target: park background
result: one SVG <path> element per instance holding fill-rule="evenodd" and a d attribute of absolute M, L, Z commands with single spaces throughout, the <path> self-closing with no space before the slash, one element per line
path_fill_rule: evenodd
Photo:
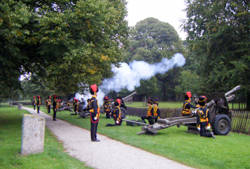
<path fill-rule="evenodd" d="M 127 12 L 125 1 L 115 0 L 75 0 L 35 1 L 31 0 L 23 1 L 9 0 L 0 2 L 0 60 L 0 91 L 0 102 L 6 102 L 21 101 L 30 102 L 33 96 L 41 95 L 43 102 L 49 95 L 56 94 L 64 100 L 74 96 L 76 92 L 80 93 L 87 89 L 89 84 L 96 83 L 101 86 L 103 79 L 113 77 L 112 65 L 119 66 L 120 62 L 129 63 L 135 60 L 147 62 L 151 64 L 159 62 L 163 58 L 170 58 L 176 53 L 183 53 L 187 63 L 182 67 L 176 67 L 163 74 L 158 74 L 147 80 L 140 80 L 140 86 L 135 88 L 137 95 L 136 101 L 143 101 L 138 104 L 142 105 L 146 98 L 150 96 L 158 97 L 163 104 L 169 102 L 183 101 L 183 94 L 187 91 L 201 95 L 206 95 L 211 99 L 214 95 L 224 93 L 240 83 L 242 88 L 236 95 L 234 108 L 242 110 L 246 119 L 243 124 L 248 124 L 248 111 L 250 107 L 250 83 L 249 24 L 249 3 L 244 0 L 230 0 L 212 1 L 198 0 L 194 1 L 186 0 L 186 14 L 187 18 L 183 23 L 182 27 L 187 34 L 187 38 L 182 40 L 172 25 L 151 17 L 140 21 L 134 26 L 129 27 L 125 19 Z M 9 118 L 1 118 L 1 125 L 13 126 L 13 138 L 17 137 L 15 131 L 20 123 L 20 115 Z M 222 168 L 231 157 L 230 152 L 226 161 L 215 161 L 205 167 L 196 160 L 196 164 L 188 164 L 202 168 L 213 168 L 219 163 Z M 126 96 L 132 92 L 125 89 L 118 92 L 112 91 L 107 94 L 111 97 Z M 245 168 L 249 167 L 244 155 L 235 153 L 234 156 L 242 157 L 243 162 L 235 164 L 236 168 Z M 249 136 L 243 135 L 242 141 L 237 145 L 244 145 Z M 10 145 L 2 155 L 11 147 L 13 154 L 19 151 Z M 20 165 L 24 162 L 14 160 L 13 165 Z M 13 123 L 5 123 L 3 119 L 13 119 Z M 6 134 L 6 138 L 0 138 L 7 141 L 12 137 Z M 239 137 L 234 132 L 231 137 Z M 221 138 L 221 143 L 228 137 Z M 245 155 L 250 155 L 246 149 Z M 14 122 L 19 118 L 19 123 Z M 10 158 L 6 163 L 14 159 Z M 228 149 L 232 147 L 229 143 Z M 64 116 L 63 112 L 59 117 Z M 18 145 L 20 140 L 16 140 Z M 239 116 L 243 114 L 238 112 Z"/>

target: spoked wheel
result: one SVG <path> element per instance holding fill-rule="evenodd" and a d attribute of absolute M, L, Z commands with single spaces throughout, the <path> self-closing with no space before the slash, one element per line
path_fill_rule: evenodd
<path fill-rule="evenodd" d="M 223 114 L 218 114 L 220 115 L 216 115 L 215 119 L 214 128 L 215 134 L 222 135 L 226 135 L 230 132 L 231 128 L 231 121 L 230 119 L 227 115 Z"/>

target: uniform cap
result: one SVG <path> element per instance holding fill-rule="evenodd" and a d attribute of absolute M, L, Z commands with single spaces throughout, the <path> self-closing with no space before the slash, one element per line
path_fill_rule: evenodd
<path fill-rule="evenodd" d="M 90 93 L 93 94 L 97 92 L 98 92 L 98 86 L 96 84 L 92 84 L 91 86 L 90 84 Z"/>

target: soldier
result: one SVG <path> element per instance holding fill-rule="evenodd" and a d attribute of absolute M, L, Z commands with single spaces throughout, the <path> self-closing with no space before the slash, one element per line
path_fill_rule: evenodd
<path fill-rule="evenodd" d="M 112 106 L 110 101 L 107 95 L 106 97 L 105 95 L 104 100 L 103 106 L 104 112 L 105 114 L 106 112 L 106 118 L 111 118 L 111 110 Z"/>
<path fill-rule="evenodd" d="M 53 121 L 56 121 L 56 117 L 57 107 L 57 97 L 55 94 L 53 97 Z"/>
<path fill-rule="evenodd" d="M 121 108 L 122 100 L 119 98 L 117 98 L 114 104 L 115 106 L 115 107 L 112 112 L 112 115 L 114 119 L 115 124 L 108 124 L 105 126 L 120 126 L 122 123 L 122 115 Z"/>
<path fill-rule="evenodd" d="M 40 96 L 37 96 L 36 102 L 37 108 L 37 112 L 39 115 L 40 111 L 41 100 Z"/>
<path fill-rule="evenodd" d="M 74 99 L 73 103 L 74 109 L 75 114 L 71 114 L 73 115 L 77 115 L 79 111 L 79 100 L 75 98 Z"/>
<path fill-rule="evenodd" d="M 36 108 L 36 96 L 33 96 L 33 99 L 32 104 L 35 111 Z"/>
<path fill-rule="evenodd" d="M 215 138 L 215 137 L 212 131 L 206 130 L 210 127 L 211 129 L 211 126 L 209 120 L 209 111 L 207 107 L 206 106 L 206 97 L 204 96 L 200 96 L 199 99 L 198 104 L 199 102 L 200 107 L 198 108 L 197 113 L 199 117 L 200 132 L 200 136 L 208 137 L 212 137 Z"/>
<path fill-rule="evenodd" d="M 143 123 L 147 123 L 145 121 L 146 118 L 148 120 L 150 125 L 154 124 L 153 111 L 152 113 L 153 105 L 152 107 L 153 102 L 151 98 L 149 98 L 147 102 L 148 107 L 147 114 L 146 116 L 142 116 L 141 119 L 145 122 Z"/>
<path fill-rule="evenodd" d="M 51 97 L 50 95 L 46 101 L 46 105 L 48 113 L 50 113 L 51 107 Z"/>
<path fill-rule="evenodd" d="M 122 107 L 127 110 L 127 108 L 125 104 L 123 99 L 121 99 L 123 98 L 119 96 L 116 98 L 121 100 L 121 104 L 120 107 Z"/>
<path fill-rule="evenodd" d="M 100 115 L 100 109 L 98 105 L 97 97 L 98 87 L 96 84 L 94 84 L 90 86 L 90 93 L 92 94 L 92 98 L 90 100 L 89 110 L 90 114 L 91 128 L 91 141 L 98 142 L 101 140 L 98 140 L 96 135 L 97 131 L 98 124 Z"/>
<path fill-rule="evenodd" d="M 190 91 L 186 92 L 186 93 L 184 97 L 185 99 L 185 103 L 184 101 L 183 106 L 182 115 L 184 116 L 188 116 L 192 114 L 191 109 L 192 108 L 197 108 L 191 104 L 191 98 L 192 96 Z"/>
<path fill-rule="evenodd" d="M 153 107 L 151 111 L 153 111 L 153 115 L 154 117 L 156 123 L 159 118 L 160 120 L 160 111 L 158 106 L 159 102 L 158 104 L 158 99 L 154 99 L 153 102 Z"/>

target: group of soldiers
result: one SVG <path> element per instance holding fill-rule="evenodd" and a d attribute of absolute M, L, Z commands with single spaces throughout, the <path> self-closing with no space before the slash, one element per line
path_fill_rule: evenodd
<path fill-rule="evenodd" d="M 207 98 L 201 95 L 197 101 L 195 106 L 191 104 L 191 100 L 192 96 L 191 92 L 186 92 L 185 96 L 185 100 L 183 104 L 182 115 L 185 116 L 190 116 L 197 115 L 197 127 L 200 132 L 200 136 L 210 137 L 214 137 L 214 134 L 208 129 L 212 126 L 209 121 L 209 116 L 208 109 L 206 106 Z M 100 115 L 100 108 L 98 104 L 97 97 L 98 87 L 96 84 L 92 84 L 89 89 L 92 96 L 91 98 L 87 100 L 87 105 L 84 110 L 89 112 L 90 116 L 91 128 L 91 141 L 97 142 L 100 141 L 96 136 Z M 120 126 L 122 123 L 122 112 L 121 108 L 127 109 L 121 97 L 117 97 L 114 102 L 114 107 L 112 104 L 112 100 L 107 96 L 104 97 L 103 111 L 106 115 L 106 118 L 114 118 L 114 124 L 108 124 L 105 126 Z M 157 122 L 160 117 L 159 102 L 157 98 L 152 98 L 152 97 L 147 100 L 148 107 L 146 116 L 141 116 L 141 118 L 145 124 L 147 119 L 150 125 L 151 125 Z M 56 121 L 56 113 L 60 106 L 61 100 L 54 94 L 52 100 L 50 95 L 45 102 L 49 114 L 50 113 L 51 105 L 53 106 L 53 120 Z M 40 110 L 41 100 L 41 96 L 34 96 L 33 101 L 34 111 L 36 106 L 38 114 Z M 74 97 L 73 104 L 75 115 L 79 113 L 79 109 L 80 101 Z M 192 113 L 191 108 L 196 109 Z"/>
<path fill-rule="evenodd" d="M 122 108 L 127 109 L 127 108 L 122 98 L 121 97 L 117 97 L 114 102 L 114 106 L 112 106 L 112 100 L 107 96 L 104 97 L 103 110 L 106 115 L 106 118 L 113 118 L 114 120 L 114 124 L 108 124 L 105 126 L 120 126 L 122 123 L 123 116 L 122 113 Z"/>
<path fill-rule="evenodd" d="M 33 99 L 32 104 L 35 112 L 36 108 L 37 108 L 37 112 L 39 115 L 40 111 L 40 105 L 42 104 L 41 99 L 42 98 L 38 95 L 39 96 L 33 96 Z"/>
<path fill-rule="evenodd" d="M 52 112 L 51 111 L 51 106 L 52 104 L 53 112 L 53 120 L 56 121 L 56 113 L 59 108 L 61 104 L 61 99 L 60 99 L 55 95 L 53 95 L 53 99 L 52 100 L 51 96 L 47 96 L 49 97 L 45 100 L 46 106 L 48 113 Z M 40 111 L 40 106 L 42 103 L 41 97 L 39 96 L 33 96 L 32 106 L 33 104 L 34 108 L 34 110 L 35 110 L 37 106 L 37 112 L 39 115 Z"/>
<path fill-rule="evenodd" d="M 142 119 L 144 123 L 146 123 L 145 119 L 147 119 L 150 125 L 151 125 L 157 122 L 157 121 L 160 117 L 160 111 L 159 106 L 158 108 L 159 103 L 157 98 L 154 98 L 150 97 L 147 102 L 148 107 L 147 111 L 147 115 L 146 116 L 142 116 L 141 119 Z"/>
<path fill-rule="evenodd" d="M 184 95 L 185 100 L 183 104 L 182 115 L 185 116 L 196 116 L 197 118 L 197 128 L 200 132 L 200 136 L 208 137 L 212 137 L 215 138 L 215 137 L 212 131 L 210 131 L 211 127 L 211 125 L 209 121 L 209 111 L 206 105 L 207 101 L 207 97 L 205 96 L 200 96 L 195 102 L 196 105 L 195 106 L 191 104 L 191 100 L 192 96 L 191 92 L 186 92 L 185 97 Z M 193 113 L 191 109 L 192 108 L 194 109 Z"/>

